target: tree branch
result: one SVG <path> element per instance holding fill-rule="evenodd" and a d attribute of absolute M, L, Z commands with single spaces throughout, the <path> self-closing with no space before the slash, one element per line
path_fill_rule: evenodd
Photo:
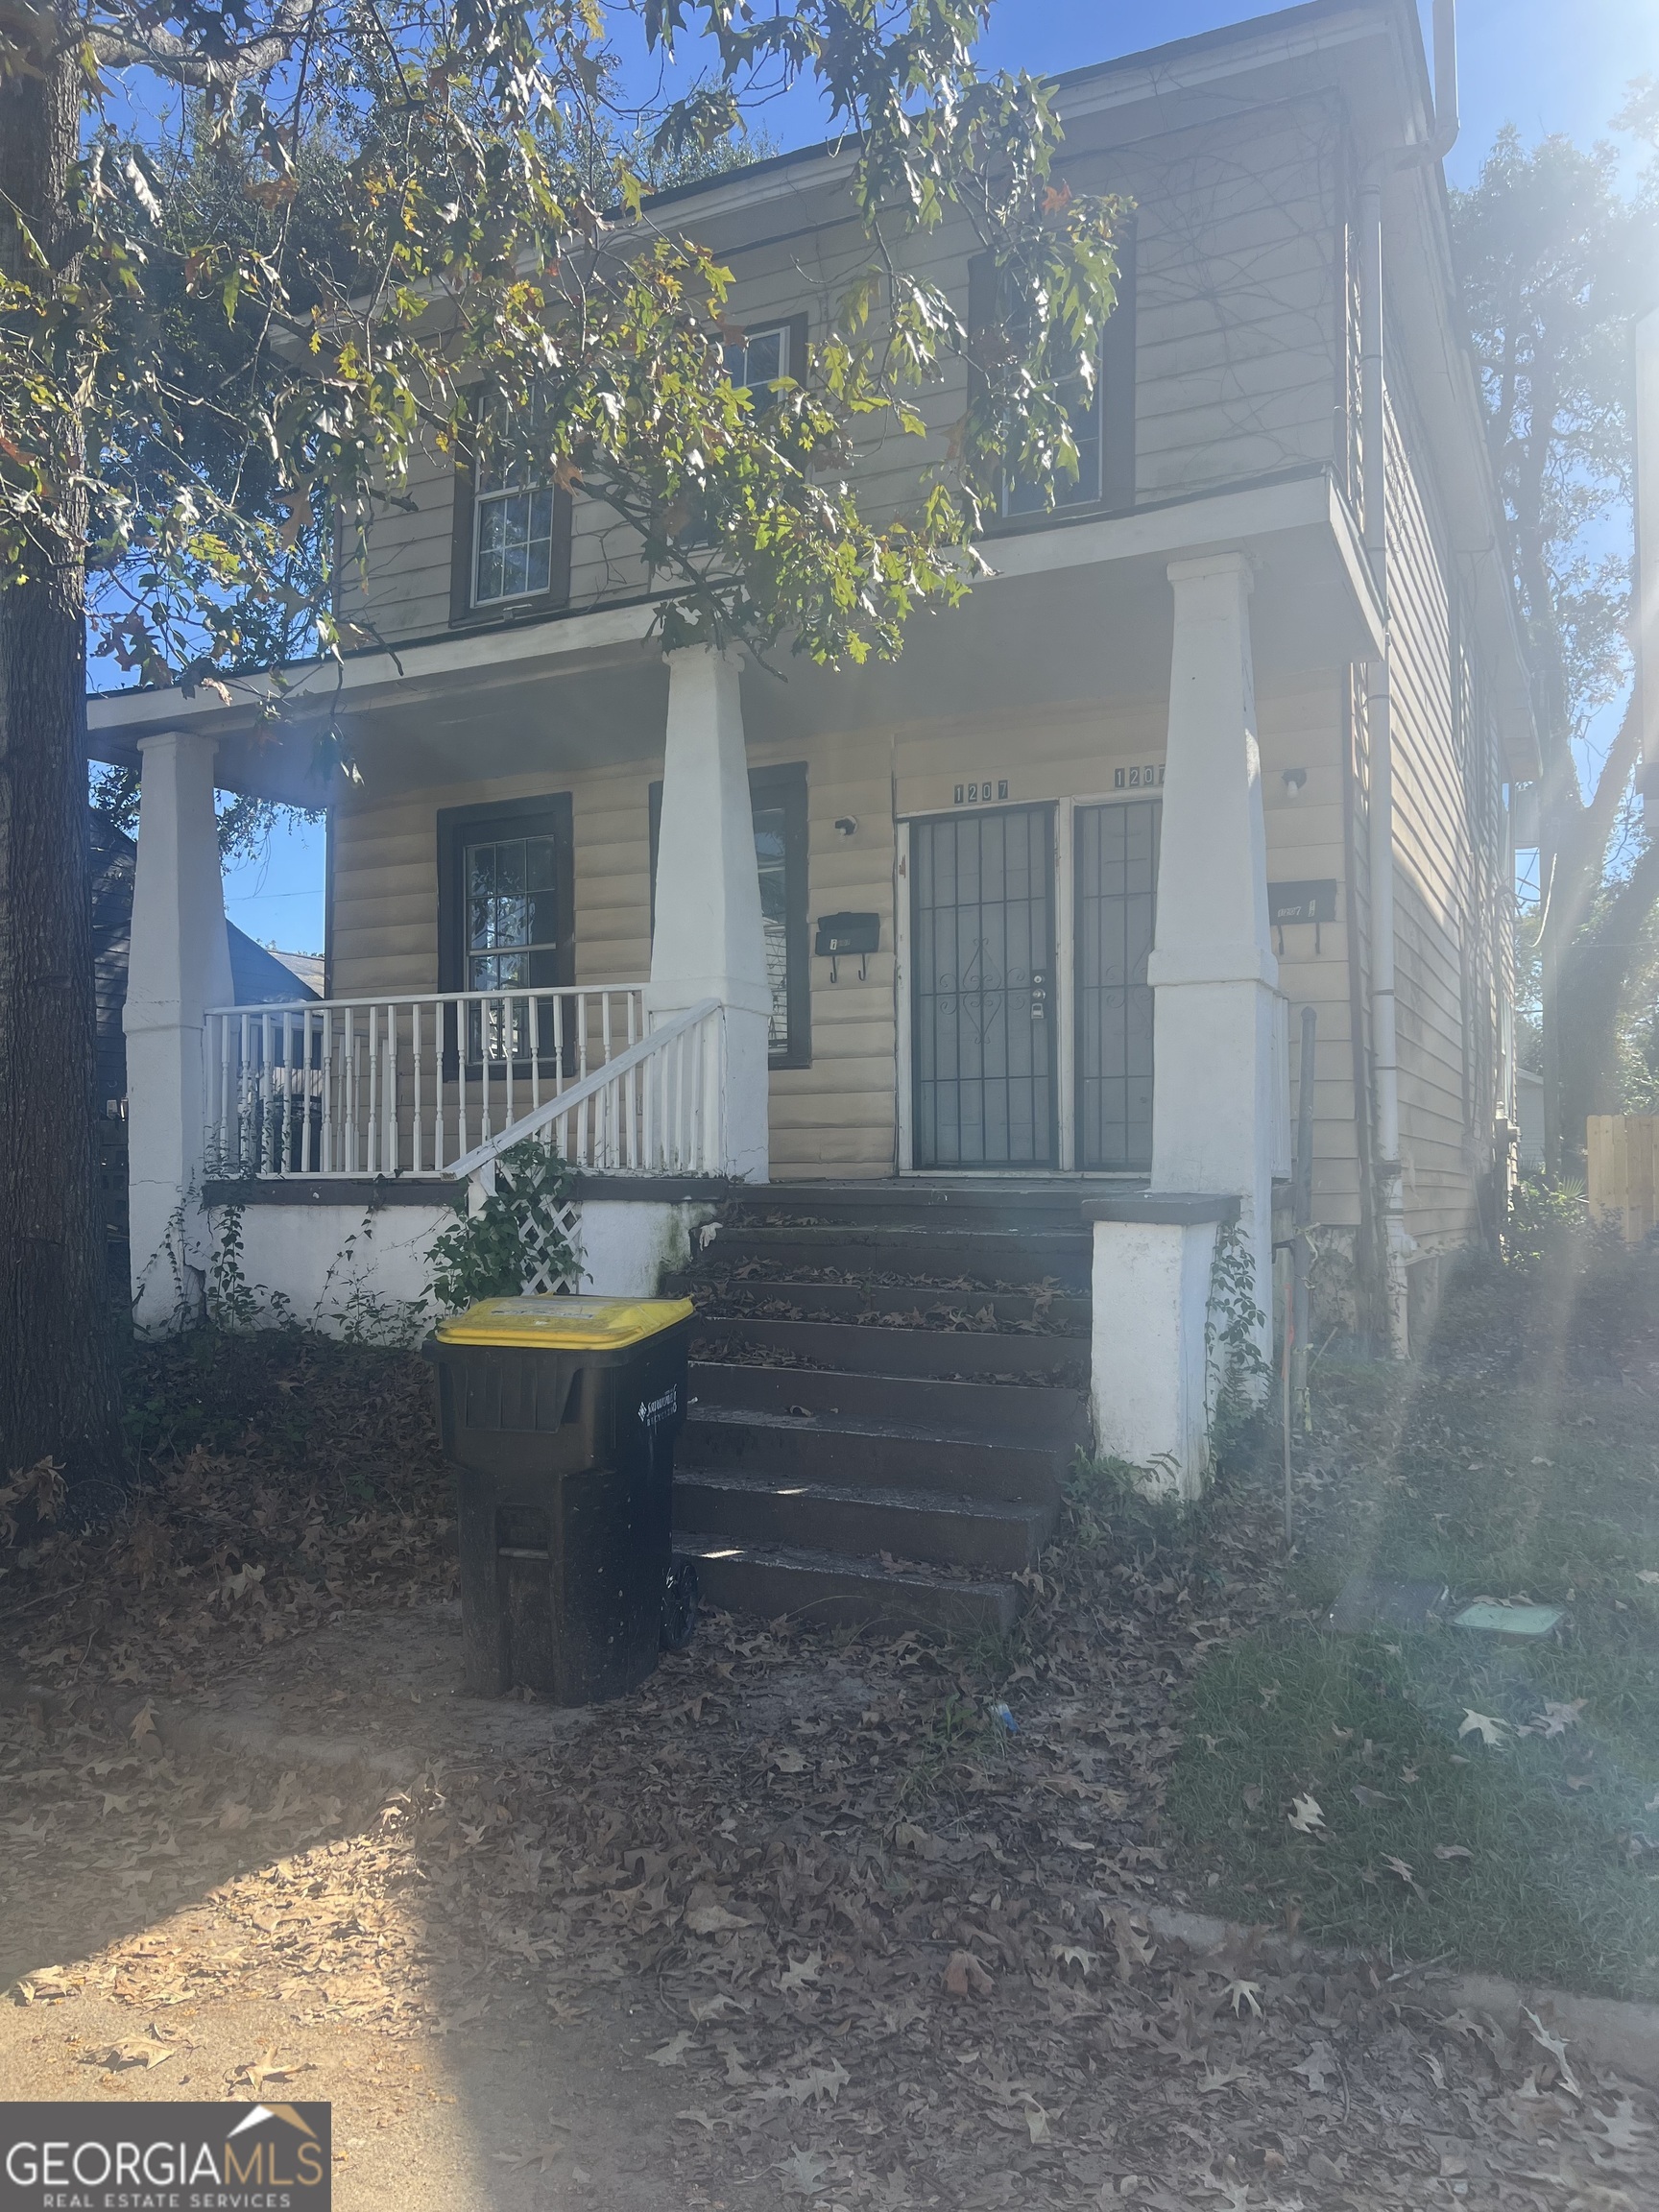
<path fill-rule="evenodd" d="M 269 29 L 241 43 L 205 51 L 160 25 L 93 28 L 89 37 L 99 62 L 106 66 L 140 65 L 199 90 L 221 91 L 279 66 L 313 21 L 322 0 L 278 0 Z"/>

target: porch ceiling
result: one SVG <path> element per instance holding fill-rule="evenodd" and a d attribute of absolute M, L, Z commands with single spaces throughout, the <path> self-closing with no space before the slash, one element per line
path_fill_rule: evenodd
<path fill-rule="evenodd" d="M 797 742 L 830 731 L 1022 710 L 1071 701 L 1161 697 L 1166 691 L 1173 632 L 1168 562 L 1232 546 L 1247 550 L 1256 567 L 1251 622 L 1259 682 L 1265 686 L 1338 667 L 1378 648 L 1380 614 L 1347 511 L 1323 470 L 1244 489 L 1167 503 L 1125 517 L 1046 527 L 995 541 L 984 549 L 994 570 L 961 609 L 919 621 L 898 663 L 832 674 L 781 657 L 779 676 L 754 667 L 744 675 L 744 725 L 755 742 Z M 422 643 L 301 677 L 279 720 L 266 721 L 258 679 L 228 707 L 206 695 L 131 691 L 89 701 L 89 737 L 95 758 L 132 761 L 145 731 L 194 725 L 219 735 L 218 783 L 299 804 L 325 804 L 331 790 L 316 765 L 325 714 L 334 711 L 366 783 L 379 792 L 420 788 L 659 755 L 668 689 L 646 605 Z"/>

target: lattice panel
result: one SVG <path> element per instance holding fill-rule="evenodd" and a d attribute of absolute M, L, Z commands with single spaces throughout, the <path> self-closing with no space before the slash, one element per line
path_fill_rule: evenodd
<path fill-rule="evenodd" d="M 557 1225 L 578 1256 L 574 1270 L 560 1267 L 548 1258 L 549 1238 L 541 1222 L 526 1209 L 518 1214 L 519 1236 L 524 1254 L 523 1290 L 527 1293 L 574 1293 L 581 1287 L 580 1242 L 581 1209 L 579 1203 L 567 1200 L 553 1215 Z"/>

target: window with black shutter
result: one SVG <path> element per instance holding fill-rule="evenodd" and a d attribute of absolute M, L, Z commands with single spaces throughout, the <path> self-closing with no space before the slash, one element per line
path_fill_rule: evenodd
<path fill-rule="evenodd" d="M 451 624 L 531 615 L 568 604 L 573 510 L 571 493 L 553 481 L 534 437 L 516 438 L 506 410 L 496 410 L 456 460 L 451 578 Z M 532 432 L 538 410 L 532 405 Z"/>
<path fill-rule="evenodd" d="M 767 970 L 772 999 L 769 1032 L 769 1063 L 775 1069 L 811 1066 L 808 876 L 807 781 L 805 764 L 752 769 L 750 783 Z M 648 788 L 651 931 L 656 930 L 656 889 L 662 785 L 654 781 Z"/>
<path fill-rule="evenodd" d="M 1135 234 L 1131 226 L 1117 240 L 1118 264 L 1117 303 L 1104 327 L 1098 370 L 1092 394 L 1075 380 L 1066 397 L 1079 465 L 1076 479 L 1057 474 L 1052 487 L 1052 506 L 1046 486 L 1005 471 L 999 497 L 1000 517 L 1008 524 L 1089 508 L 1110 514 L 1133 508 L 1136 496 L 1136 414 Z M 994 257 L 984 253 L 970 262 L 970 336 L 976 351 L 997 325 L 1001 312 Z"/>

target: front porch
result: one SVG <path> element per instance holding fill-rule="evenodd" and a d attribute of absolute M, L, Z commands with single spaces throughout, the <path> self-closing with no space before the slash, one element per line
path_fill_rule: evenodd
<path fill-rule="evenodd" d="M 1108 1298 L 1113 1329 L 1095 1333 L 1090 1398 L 1096 1447 L 1200 1483 L 1209 1391 L 1201 1278 L 1230 1204 L 1266 1309 L 1272 1177 L 1287 1169 L 1287 1026 L 1270 919 L 1258 669 L 1272 743 L 1328 809 L 1346 663 L 1375 644 L 1375 613 L 1340 499 L 1319 475 L 1009 541 L 968 613 L 930 620 L 895 668 L 777 676 L 702 648 L 658 655 L 645 608 L 605 611 L 501 635 L 486 670 L 477 637 L 404 653 L 400 677 L 371 661 L 348 663 L 343 728 L 361 781 L 332 783 L 330 985 L 325 999 L 251 1010 L 228 1003 L 213 822 L 215 784 L 304 798 L 315 731 L 259 739 L 243 706 L 185 711 L 151 693 L 105 704 L 106 751 L 142 757 L 142 809 L 130 999 L 132 1290 L 140 1327 L 168 1329 L 199 1308 L 213 1262 L 214 1214 L 237 1210 L 247 1277 L 310 1312 L 340 1279 L 413 1311 L 426 1296 L 425 1251 L 457 1211 L 484 1205 L 504 1151 L 536 1137 L 577 1172 L 570 1214 L 585 1288 L 638 1294 L 685 1264 L 722 1194 L 754 1185 L 919 1185 L 931 1176 L 1061 1190 L 1080 1234 L 1088 1197 L 1094 1285 L 1159 1279 L 1187 1285 L 1174 1298 Z M 1333 997 L 1346 976 L 1327 966 L 1302 977 Z M 1298 835 L 1330 836 L 1324 814 L 1304 806 Z"/>

